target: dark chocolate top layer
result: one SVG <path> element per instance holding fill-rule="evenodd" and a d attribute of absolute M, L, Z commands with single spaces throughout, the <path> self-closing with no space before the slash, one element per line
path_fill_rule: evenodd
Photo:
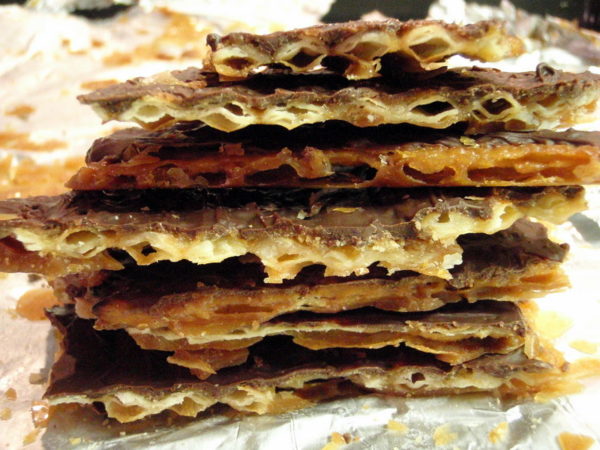
<path fill-rule="evenodd" d="M 522 54 L 525 49 L 521 40 L 508 34 L 502 21 L 492 20 L 463 25 L 433 20 L 416 20 L 402 21 L 394 19 L 372 21 L 363 20 L 320 25 L 259 35 L 243 32 L 236 32 L 221 36 L 213 33 L 206 37 L 211 50 L 204 64 L 225 77 L 243 78 L 264 68 L 279 67 L 296 72 L 313 72 L 323 67 L 354 79 L 363 79 L 383 75 L 397 77 L 420 71 L 440 71 L 446 69 L 445 59 L 453 55 L 460 54 L 465 57 L 486 61 L 495 61 Z M 426 33 L 428 41 L 422 40 Z"/>
<path fill-rule="evenodd" d="M 183 233 L 193 236 L 203 233 L 208 239 L 230 234 L 235 230 L 245 239 L 303 234 L 308 237 L 317 237 L 326 245 L 363 245 L 384 238 L 418 238 L 419 234 L 415 221 L 428 213 L 457 211 L 473 218 L 486 219 L 492 216 L 491 200 L 506 199 L 517 205 L 524 205 L 550 193 L 559 194 L 568 199 L 581 195 L 583 188 L 575 186 L 542 188 L 364 189 L 358 190 L 262 189 L 220 189 L 212 190 L 190 189 L 99 192 L 95 191 L 72 192 L 56 197 L 36 197 L 25 199 L 13 199 L 0 202 L 0 213 L 13 217 L 0 223 L 0 229 L 9 234 L 12 227 L 26 227 L 36 229 L 66 229 L 81 226 L 102 230 L 108 229 L 123 232 L 149 231 Z"/>
<path fill-rule="evenodd" d="M 108 164 L 115 164 L 129 161 L 143 152 L 161 159 L 177 159 L 188 160 L 211 155 L 217 156 L 230 154 L 251 156 L 271 153 L 287 148 L 294 152 L 301 152 L 307 148 L 329 150 L 350 149 L 363 151 L 374 150 L 387 150 L 399 146 L 425 150 L 427 146 L 438 145 L 449 147 L 465 147 L 460 127 L 442 131 L 402 125 L 384 125 L 377 127 L 358 128 L 342 122 L 329 122 L 317 125 L 307 125 L 290 130 L 277 126 L 255 125 L 230 133 L 226 133 L 196 122 L 185 122 L 160 131 L 149 131 L 139 128 L 121 130 L 107 137 L 97 139 L 88 151 L 86 158 L 86 164 L 101 162 Z M 600 147 L 600 132 L 569 130 L 560 132 L 548 130 L 526 132 L 493 132 L 482 135 L 469 136 L 472 141 L 467 145 L 489 148 L 508 145 L 537 144 L 553 145 L 558 144 L 580 146 L 586 145 Z"/>
<path fill-rule="evenodd" d="M 237 45 L 249 43 L 268 53 L 273 53 L 277 48 L 286 43 L 300 41 L 306 36 L 312 37 L 316 35 L 323 40 L 325 45 L 337 45 L 340 40 L 351 37 L 360 32 L 371 31 L 384 31 L 391 34 L 398 34 L 428 25 L 440 25 L 466 38 L 477 38 L 483 36 L 490 27 L 502 27 L 502 22 L 495 20 L 486 20 L 462 26 L 457 24 L 443 22 L 438 20 L 413 20 L 401 21 L 396 18 L 376 21 L 362 20 L 356 20 L 345 22 L 324 24 L 284 31 L 278 31 L 268 34 L 256 34 L 240 32 L 231 33 L 221 36 L 215 32 L 207 35 L 206 42 L 214 52 L 221 45 Z"/>
<path fill-rule="evenodd" d="M 451 186 L 553 186 L 572 184 L 592 184 L 600 182 L 600 132 L 566 131 L 496 132 L 468 137 L 464 136 L 464 127 L 456 126 L 440 131 L 404 125 L 388 125 L 360 128 L 338 121 L 331 121 L 318 125 L 305 125 L 289 131 L 279 126 L 252 126 L 230 133 L 221 132 L 196 122 L 187 122 L 159 131 L 146 131 L 136 128 L 122 130 L 96 141 L 87 153 L 87 166 L 81 168 L 66 185 L 75 190 L 119 190 L 123 189 L 271 187 L 302 188 L 343 188 Z"/>
<path fill-rule="evenodd" d="M 468 101 L 472 95 L 482 95 L 500 90 L 511 93 L 517 99 L 533 95 L 556 92 L 575 84 L 586 86 L 600 84 L 600 76 L 589 72 L 575 74 L 553 69 L 544 65 L 539 71 L 515 73 L 475 67 L 450 70 L 426 81 L 410 79 L 404 80 L 391 80 L 383 77 L 353 82 L 339 75 L 324 73 L 302 75 L 274 73 L 262 73 L 241 81 L 220 82 L 217 74 L 193 67 L 169 73 L 178 82 L 164 83 L 158 77 L 154 83 L 151 79 L 138 78 L 122 83 L 109 86 L 78 97 L 83 104 L 97 104 L 114 113 L 125 111 L 134 100 L 147 96 L 169 96 L 171 100 L 182 106 L 190 106 L 199 101 L 222 96 L 262 109 L 272 106 L 273 96 L 281 97 L 285 92 L 285 99 L 313 103 L 314 97 L 323 98 L 335 95 L 338 102 L 347 102 L 363 88 L 371 89 L 383 96 L 403 95 L 407 93 L 443 91 L 448 93 L 461 91 L 467 95 L 461 101 Z"/>
<path fill-rule="evenodd" d="M 558 244 L 549 239 L 547 231 L 543 225 L 529 221 L 525 219 L 520 219 L 507 229 L 490 235 L 484 234 L 469 234 L 461 236 L 456 240 L 463 249 L 463 263 L 450 270 L 452 277 L 448 282 L 455 288 L 462 288 L 475 285 L 475 278 L 488 276 L 498 270 L 514 271 L 523 269 L 531 262 L 538 260 L 550 260 L 558 262 L 562 262 L 565 258 L 569 248 L 568 244 Z"/>
<path fill-rule="evenodd" d="M 462 26 L 461 25 L 432 20 L 417 20 L 401 21 L 394 18 L 380 21 L 371 21 L 361 20 L 338 23 L 317 25 L 309 27 L 260 35 L 243 32 L 230 33 L 223 36 L 213 33 L 207 35 L 207 43 L 213 52 L 224 46 L 235 46 L 248 44 L 262 52 L 272 55 L 283 45 L 317 36 L 320 41 L 327 47 L 338 45 L 340 41 L 352 37 L 358 33 L 369 32 L 384 32 L 392 35 L 400 35 L 409 31 L 430 25 L 439 25 L 450 32 L 466 39 L 475 39 L 483 37 L 490 28 L 499 28 L 503 25 L 501 21 L 488 20 Z"/>
<path fill-rule="evenodd" d="M 334 378 L 356 369 L 379 372 L 398 367 L 412 366 L 416 368 L 444 374 L 453 370 L 452 366 L 437 360 L 431 355 L 403 347 L 390 347 L 374 350 L 350 349 L 329 349 L 312 351 L 293 344 L 290 339 L 283 337 L 268 338 L 251 347 L 248 361 L 242 365 L 223 369 L 201 382 L 186 369 L 166 362 L 167 352 L 141 350 L 124 331 L 100 331 L 94 330 L 92 321 L 77 318 L 70 307 L 63 307 L 50 310 L 47 316 L 64 337 L 63 342 L 64 352 L 54 364 L 45 397 L 54 397 L 70 395 L 88 395 L 92 397 L 121 390 L 130 390 L 150 396 L 190 389 L 195 389 L 219 396 L 240 383 L 257 386 L 276 383 L 277 379 L 284 379 L 299 374 L 314 374 L 315 379 Z M 527 359 L 521 352 L 506 355 L 485 357 L 460 365 L 465 368 L 474 367 L 493 376 L 502 377 L 515 371 L 541 371 L 550 367 L 544 362 Z"/>

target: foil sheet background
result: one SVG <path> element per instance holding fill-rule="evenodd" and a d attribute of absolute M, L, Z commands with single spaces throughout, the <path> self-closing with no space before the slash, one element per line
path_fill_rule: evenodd
<path fill-rule="evenodd" d="M 46 429 L 35 431 L 31 418 L 31 403 L 43 395 L 44 385 L 29 382 L 46 377 L 56 348 L 47 322 L 33 322 L 19 317 L 13 312 L 18 298 L 27 290 L 44 285 L 42 281 L 30 281 L 26 275 L 16 274 L 0 279 L 0 412 L 10 410 L 10 418 L 0 421 L 0 448 L 58 448 L 245 449 L 321 449 L 331 441 L 333 432 L 345 435 L 348 449 L 423 449 L 436 447 L 435 432 L 441 426 L 454 437 L 442 449 L 558 449 L 557 434 L 564 432 L 588 435 L 600 442 L 600 377 L 587 379 L 585 391 L 545 403 L 503 404 L 487 396 L 446 397 L 425 399 L 386 398 L 371 396 L 337 401 L 277 416 L 237 416 L 218 410 L 192 420 L 182 419 L 166 424 L 164 419 L 151 419 L 139 424 L 122 425 L 87 410 L 67 407 L 53 417 Z M 199 58 L 185 56 L 178 38 L 157 42 L 172 58 L 159 58 L 156 53 L 113 67 L 101 63 L 103 56 L 138 48 L 160 37 L 173 17 L 147 3 L 128 12 L 126 26 L 114 19 L 94 23 L 43 9 L 44 2 L 37 2 L 42 11 L 32 11 L 12 6 L 0 8 L 0 131 L 31 133 L 31 139 L 62 139 L 67 145 L 55 151 L 20 152 L 0 146 L 0 154 L 15 154 L 19 158 L 31 157 L 41 163 L 83 153 L 93 139 L 111 132 L 116 123 L 101 124 L 91 111 L 77 104 L 73 97 L 83 91 L 79 85 L 84 81 L 128 78 L 199 63 Z M 588 188 L 589 210 L 553 231 L 556 238 L 571 244 L 570 259 L 564 264 L 574 287 L 539 300 L 540 307 L 572 319 L 573 326 L 555 343 L 571 362 L 586 356 L 568 345 L 576 339 L 600 344 L 600 187 Z M 219 19 L 221 12 L 209 8 L 219 2 L 206 1 L 204 15 L 195 22 L 197 27 L 227 31 L 230 27 L 264 31 L 306 25 L 326 12 L 330 2 L 309 2 L 284 2 L 296 14 L 278 15 L 276 24 L 254 17 L 244 26 L 244 10 L 238 18 Z M 570 70 L 583 70 L 588 66 L 560 48 L 531 46 L 531 52 L 515 60 L 501 63 L 504 70 L 529 70 L 542 60 Z M 507 12 L 474 7 L 457 0 L 442 0 L 430 11 L 434 17 L 462 21 L 475 20 Z M 21 103 L 30 103 L 36 108 L 27 121 L 4 114 L 10 108 Z M 497 445 L 490 441 L 489 433 L 502 422 L 508 422 L 508 433 Z M 388 426 L 390 419 L 407 426 L 406 433 L 391 430 Z M 92 42 L 99 36 L 106 45 L 94 49 Z M 18 396 L 13 401 L 4 394 L 11 387 Z M 178 11 L 186 11 L 186 1 L 176 1 Z M 600 120 L 585 129 L 600 129 Z M 195 12 L 199 12 L 198 2 L 189 2 Z M 453 64 L 465 64 L 458 57 Z"/>

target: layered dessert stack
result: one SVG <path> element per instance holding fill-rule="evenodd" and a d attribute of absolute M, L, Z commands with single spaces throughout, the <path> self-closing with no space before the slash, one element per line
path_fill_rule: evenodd
<path fill-rule="evenodd" d="M 489 62 L 522 53 L 522 44 L 494 21 L 459 26 L 430 21 L 388 21 L 326 25 L 262 36 L 239 33 L 208 38 L 212 53 L 204 68 L 169 72 L 108 87 L 80 98 L 107 120 L 136 121 L 144 127 L 124 130 L 96 141 L 88 152 L 86 164 L 68 183 L 72 191 L 61 196 L 11 200 L 0 203 L 0 270 L 43 273 L 65 305 L 47 312 L 61 337 L 61 351 L 55 363 L 46 396 L 50 403 L 102 404 L 108 415 L 126 423 L 167 410 L 191 417 L 217 403 L 254 413 L 274 413 L 307 406 L 326 399 L 365 393 L 416 396 L 485 391 L 497 396 L 529 397 L 545 390 L 563 375 L 563 359 L 537 338 L 529 320 L 527 301 L 568 285 L 560 267 L 568 247 L 549 240 L 544 223 L 558 224 L 585 207 L 582 184 L 600 181 L 600 136 L 597 132 L 549 131 L 592 118 L 600 92 L 600 75 L 565 73 L 540 64 L 535 72 L 509 73 L 477 68 L 447 69 L 445 60 L 454 53 Z"/>

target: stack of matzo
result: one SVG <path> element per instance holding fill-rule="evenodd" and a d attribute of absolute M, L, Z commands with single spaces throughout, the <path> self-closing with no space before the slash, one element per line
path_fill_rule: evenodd
<path fill-rule="evenodd" d="M 213 51 L 205 68 L 176 71 L 109 87 L 81 97 L 105 119 L 134 120 L 147 129 L 128 129 L 94 142 L 84 167 L 68 182 L 73 191 L 62 196 L 11 200 L 0 203 L 0 269 L 44 274 L 66 305 L 47 314 L 62 336 L 62 352 L 57 359 L 46 396 L 50 403 L 102 403 L 108 415 L 127 422 L 167 410 L 191 416 L 217 403 L 256 413 L 281 412 L 335 397 L 368 393 L 417 396 L 486 391 L 497 396 L 531 396 L 546 389 L 562 376 L 563 361 L 554 351 L 538 341 L 520 304 L 566 286 L 560 267 L 568 247 L 549 240 L 543 223 L 563 223 L 570 215 L 585 208 L 582 185 L 600 180 L 600 134 L 555 130 L 592 118 L 600 92 L 600 75 L 564 73 L 542 64 L 532 73 L 505 73 L 489 69 L 446 69 L 445 60 L 454 53 L 489 62 L 521 53 L 521 43 L 494 21 L 460 27 L 431 21 L 405 22 L 391 21 L 328 25 L 263 36 L 239 33 L 207 39 Z"/>

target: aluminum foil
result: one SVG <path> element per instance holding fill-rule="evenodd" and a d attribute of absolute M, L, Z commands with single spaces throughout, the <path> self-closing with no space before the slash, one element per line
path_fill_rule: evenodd
<path fill-rule="evenodd" d="M 64 407 L 52 417 L 47 427 L 35 430 L 31 416 L 32 401 L 40 400 L 56 346 L 48 323 L 29 321 L 16 315 L 14 308 L 21 294 L 44 283 L 21 273 L 0 278 L 0 448 L 136 448 L 169 449 L 195 448 L 228 449 L 390 449 L 446 448 L 451 449 L 558 449 L 557 436 L 563 432 L 586 435 L 600 441 L 600 414 L 596 411 L 600 395 L 600 378 L 587 378 L 583 392 L 542 403 L 507 404 L 483 395 L 413 399 L 368 396 L 331 402 L 307 409 L 274 416 L 241 416 L 218 410 L 192 419 L 153 419 L 123 426 L 88 409 Z M 199 55 L 185 56 L 186 44 L 176 39 L 161 39 L 173 16 L 144 4 L 129 11 L 125 17 L 93 23 L 56 12 L 26 10 L 20 7 L 0 7 L 0 126 L 0 131 L 30 133 L 31 140 L 61 139 L 66 145 L 54 151 L 37 151 L 33 157 L 41 163 L 82 153 L 93 139 L 114 130 L 115 123 L 101 125 L 92 112 L 76 103 L 73 96 L 84 91 L 81 82 L 127 78 L 199 63 Z M 569 345 L 578 340 L 600 344 L 600 276 L 600 188 L 588 188 L 589 210 L 552 231 L 556 239 L 570 243 L 572 250 L 565 267 L 574 287 L 538 301 L 544 311 L 557 312 L 567 330 L 555 343 L 570 361 L 600 355 L 585 355 Z M 501 63 L 505 70 L 529 70 L 542 59 L 574 71 L 588 68 L 581 60 L 559 48 L 538 48 L 515 60 Z M 269 23 L 258 15 L 239 18 L 235 28 L 262 29 L 308 25 L 309 17 L 292 14 L 278 16 L 279 23 Z M 473 21 L 472 11 L 463 1 L 446 0 L 435 5 L 431 14 L 448 20 Z M 117 66 L 106 65 L 103 60 L 117 51 L 126 52 L 151 44 L 160 50 Z M 205 16 L 195 16 L 197 28 L 228 30 L 236 20 L 219 21 L 220 10 L 207 9 Z M 31 103 L 36 109 L 26 120 L 4 113 L 20 103 Z M 311 1 L 313 23 L 327 10 L 328 2 L 316 9 Z M 506 14 L 502 9 L 476 9 L 484 17 Z M 289 1 L 290 11 L 309 11 L 301 3 Z M 32 153 L 16 152 L 18 158 L 31 157 Z M 585 128 L 600 130 L 600 121 Z M 13 148 L 0 149 L 0 153 L 15 153 Z M 185 2 L 177 2 L 179 11 L 185 11 Z M 169 58 L 156 57 L 163 51 Z M 104 44 L 100 47 L 94 45 L 100 39 Z"/>

